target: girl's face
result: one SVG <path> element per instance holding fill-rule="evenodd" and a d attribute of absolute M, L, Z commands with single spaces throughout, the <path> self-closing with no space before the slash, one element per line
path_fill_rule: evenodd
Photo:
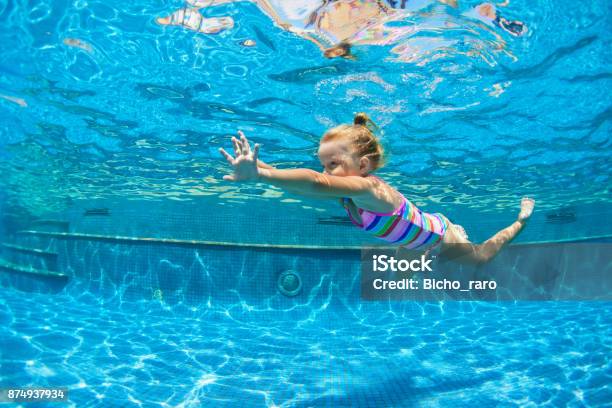
<path fill-rule="evenodd" d="M 335 176 L 366 176 L 369 166 L 369 162 L 367 158 L 360 158 L 356 153 L 350 144 L 346 141 L 336 139 L 334 140 L 321 143 L 318 152 L 318 157 L 324 169 L 322 173 Z"/>

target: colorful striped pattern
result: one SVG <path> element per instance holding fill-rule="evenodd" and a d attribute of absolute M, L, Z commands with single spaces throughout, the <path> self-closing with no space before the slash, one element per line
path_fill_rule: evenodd
<path fill-rule="evenodd" d="M 404 198 L 404 202 L 399 209 L 391 213 L 386 214 L 373 212 L 363 209 L 357 208 L 364 224 L 361 224 L 354 219 L 347 207 L 349 199 L 343 198 L 345 208 L 351 220 L 355 225 L 377 237 L 395 245 L 403 246 L 409 249 L 426 249 L 432 247 L 441 241 L 446 231 L 447 227 L 443 217 L 439 214 L 431 214 L 420 211 L 414 204 Z"/>

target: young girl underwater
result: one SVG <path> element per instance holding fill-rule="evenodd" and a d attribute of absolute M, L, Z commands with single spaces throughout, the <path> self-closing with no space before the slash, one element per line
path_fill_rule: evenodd
<path fill-rule="evenodd" d="M 439 213 L 430 214 L 420 210 L 399 192 L 371 173 L 382 166 L 384 153 L 379 141 L 368 126 L 373 123 L 363 112 L 355 116 L 353 125 L 341 125 L 326 132 L 321 139 L 317 155 L 324 168 L 323 173 L 308 169 L 277 169 L 258 160 L 259 143 L 251 150 L 249 142 L 243 133 L 238 131 L 240 139 L 233 137 L 234 157 L 221 148 L 220 152 L 233 167 L 233 174 L 224 176 L 225 181 L 255 181 L 271 184 L 290 192 L 316 198 L 333 198 L 340 199 L 350 218 L 356 226 L 380 239 L 407 249 L 425 251 L 438 250 L 441 257 L 469 264 L 481 264 L 489 261 L 522 230 L 532 213 L 536 201 L 526 197 L 522 199 L 517 220 L 481 244 L 470 243 L 463 227 L 449 221 L 447 217 Z"/>

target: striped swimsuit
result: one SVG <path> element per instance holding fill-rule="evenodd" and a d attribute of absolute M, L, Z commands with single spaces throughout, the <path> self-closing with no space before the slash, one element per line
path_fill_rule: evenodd
<path fill-rule="evenodd" d="M 351 200 L 347 198 L 342 198 L 343 204 L 353 224 L 377 237 L 390 243 L 412 249 L 426 250 L 439 245 L 448 227 L 443 216 L 437 213 L 433 214 L 423 212 L 403 196 L 403 203 L 398 209 L 390 213 L 380 213 L 358 208 L 363 223 L 360 223 L 353 218 L 348 207 Z"/>

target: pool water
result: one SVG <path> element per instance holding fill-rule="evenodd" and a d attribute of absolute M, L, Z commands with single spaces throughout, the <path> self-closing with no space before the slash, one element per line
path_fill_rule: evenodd
<path fill-rule="evenodd" d="M 523 302 L 515 304 L 453 302 L 445 304 L 420 304 L 405 302 L 391 307 L 379 303 L 342 311 L 333 305 L 289 318 L 290 313 L 263 309 L 252 310 L 238 305 L 167 307 L 156 301 L 120 302 L 70 290 L 51 296 L 39 294 L 28 295 L 12 290 L 3 290 L 0 317 L 5 328 L 0 345 L 11 353 L 2 357 L 3 384 L 68 386 L 70 401 L 77 406 L 296 406 L 300 407 L 395 406 L 573 406 L 603 406 L 610 401 L 609 373 L 610 304 L 579 302 Z"/>
<path fill-rule="evenodd" d="M 204 7 L 204 17 L 232 17 L 234 28 L 209 35 L 155 22 L 186 5 L 181 1 L 0 1 L 0 295 L 0 387 L 66 387 L 69 406 L 107 406 L 460 407 L 608 406 L 610 401 L 611 305 L 610 301 L 508 301 L 366 302 L 359 298 L 359 247 L 370 240 L 349 224 L 338 203 L 300 197 L 260 183 L 233 184 L 221 179 L 230 169 L 218 152 L 239 129 L 261 146 L 260 159 L 281 168 L 304 167 L 321 170 L 316 154 L 321 135 L 332 126 L 351 121 L 355 112 L 367 112 L 375 122 L 388 159 L 378 174 L 425 211 L 441 212 L 465 227 L 473 241 L 483 241 L 515 219 L 521 195 L 536 197 L 536 213 L 517 241 L 533 252 L 533 242 L 610 242 L 611 60 L 610 5 L 605 1 L 512 1 L 496 9 L 506 19 L 523 21 L 529 31 L 516 38 L 477 16 L 477 1 L 458 2 L 457 8 L 435 1 L 414 1 L 402 16 L 384 22 L 392 34 L 379 45 L 354 45 L 355 60 L 325 59 L 315 44 L 276 24 L 251 1 Z M 270 1 L 296 29 L 312 30 L 302 19 L 320 6 L 318 1 Z M 276 278 L 288 269 L 300 273 L 302 286 L 297 296 L 288 297 L 276 288 Z M 585 276 L 611 276 L 609 257 L 586 264 Z M 506 269 L 520 276 L 522 271 L 509 261 Z M 566 265 L 552 272 L 566 277 Z"/>

